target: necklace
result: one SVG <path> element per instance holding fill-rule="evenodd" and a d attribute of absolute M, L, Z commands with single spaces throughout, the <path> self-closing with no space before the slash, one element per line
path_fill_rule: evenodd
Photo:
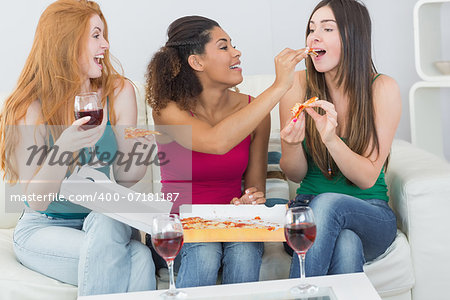
<path fill-rule="evenodd" d="M 328 171 L 328 175 L 330 176 L 332 175 L 332 171 L 330 161 L 330 156 L 328 150 L 327 152 L 327 157 Z"/>

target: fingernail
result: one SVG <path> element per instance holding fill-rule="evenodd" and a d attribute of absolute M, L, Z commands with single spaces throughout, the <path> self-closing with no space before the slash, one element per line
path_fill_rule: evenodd
<path fill-rule="evenodd" d="M 252 201 L 252 204 L 255 205 L 256 205 L 256 201 Z"/>
<path fill-rule="evenodd" d="M 239 201 L 235 201 L 234 203 L 235 205 L 239 205 L 241 203 Z"/>
<path fill-rule="evenodd" d="M 246 195 L 247 194 L 251 192 L 248 190 L 245 191 Z"/>
<path fill-rule="evenodd" d="M 295 118 L 294 117 L 293 122 L 297 122 L 297 118 Z"/>
<path fill-rule="evenodd" d="M 249 199 L 252 199 L 254 196 L 253 195 L 249 195 Z"/>

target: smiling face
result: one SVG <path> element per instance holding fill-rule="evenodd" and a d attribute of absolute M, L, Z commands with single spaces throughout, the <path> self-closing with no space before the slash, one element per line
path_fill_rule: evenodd
<path fill-rule="evenodd" d="M 219 27 L 214 27 L 210 32 L 210 41 L 205 46 L 205 53 L 201 55 L 197 55 L 197 58 L 199 65 L 198 71 L 201 71 L 200 78 L 210 81 L 209 82 L 222 84 L 231 87 L 236 85 L 243 81 L 242 70 L 240 67 L 240 60 L 241 52 L 233 47 L 231 43 L 231 39 L 225 31 Z"/>
<path fill-rule="evenodd" d="M 306 40 L 307 46 L 314 49 L 319 55 L 316 57 L 312 55 L 312 61 L 317 72 L 329 72 L 331 71 L 336 72 L 338 66 L 341 58 L 341 38 L 333 11 L 329 6 L 325 6 L 318 9 L 312 16 L 309 25 L 309 33 Z"/>
<path fill-rule="evenodd" d="M 90 19 L 89 24 L 87 41 L 83 50 L 80 56 L 80 62 L 81 74 L 88 80 L 92 78 L 97 78 L 101 76 L 103 67 L 102 60 L 104 56 L 105 51 L 109 49 L 109 44 L 104 37 L 104 25 L 99 16 L 94 14 Z"/>

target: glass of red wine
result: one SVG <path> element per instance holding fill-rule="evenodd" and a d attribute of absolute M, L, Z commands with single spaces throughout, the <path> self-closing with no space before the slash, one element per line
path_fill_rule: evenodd
<path fill-rule="evenodd" d="M 303 282 L 305 278 L 305 257 L 307 252 L 314 242 L 316 235 L 316 227 L 313 213 L 311 208 L 306 206 L 292 207 L 286 212 L 285 219 L 284 233 L 288 244 L 298 255 L 300 268 L 300 277 Z M 290 293 L 297 294 L 313 294 L 318 291 L 318 287 L 304 282 L 292 288 Z"/>
<path fill-rule="evenodd" d="M 159 255 L 164 258 L 168 266 L 169 271 L 170 283 L 169 289 L 160 296 L 166 299 L 177 299 L 186 297 L 186 293 L 175 289 L 173 266 L 175 257 L 177 256 L 181 249 L 183 244 L 183 226 L 177 214 L 164 214 L 158 216 L 153 219 L 151 239 L 154 248 Z"/>
<path fill-rule="evenodd" d="M 103 107 L 101 101 L 96 92 L 87 92 L 79 94 L 75 98 L 74 105 L 74 109 L 75 119 L 79 119 L 88 116 L 92 117 L 88 122 L 80 126 L 81 129 L 86 130 L 90 129 L 97 126 L 101 124 L 103 119 Z M 91 157 L 89 160 L 90 162 L 95 156 L 95 146 L 89 150 Z"/>
<path fill-rule="evenodd" d="M 101 124 L 103 119 L 103 107 L 99 98 L 96 92 L 88 92 L 80 94 L 75 97 L 74 107 L 75 119 L 79 119 L 87 116 L 91 117 L 89 121 L 81 126 L 82 129 L 87 129 L 92 128 Z"/>

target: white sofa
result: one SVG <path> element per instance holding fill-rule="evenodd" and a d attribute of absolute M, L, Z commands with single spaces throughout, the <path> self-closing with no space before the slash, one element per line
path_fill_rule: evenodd
<path fill-rule="evenodd" d="M 450 164 L 403 141 L 396 140 L 393 146 L 391 160 L 387 176 L 391 199 L 390 202 L 398 217 L 398 235 L 392 246 L 380 257 L 364 266 L 364 270 L 383 300 L 422 300 L 435 299 L 439 300 L 448 299 L 444 288 L 450 281 L 450 242 L 450 237 L 446 223 L 446 216 L 450 208 Z M 76 299 L 76 287 L 62 283 L 39 274 L 24 267 L 16 260 L 12 248 L 12 235 L 19 214 L 4 214 L 4 182 L 1 182 L 0 199 L 0 299 Z M 260 277 L 264 280 L 287 278 L 291 258 L 285 253 L 281 243 L 266 243 Z M 256 96 L 273 82 L 273 75 L 245 76 L 244 83 L 239 86 L 241 92 Z M 160 191 L 159 169 L 153 166 L 148 171 L 145 179 L 134 188 L 141 191 Z M 141 85 L 137 84 L 138 89 L 139 125 L 152 124 L 150 108 L 145 105 Z M 272 133 L 270 149 L 278 149 L 277 134 L 279 130 L 278 109 L 272 111 Z M 157 283 L 159 288 L 167 287 L 166 277 L 162 273 Z M 290 182 L 289 187 L 291 198 L 295 193 L 295 185 Z M 6 95 L 0 94 L 1 102 Z"/>

